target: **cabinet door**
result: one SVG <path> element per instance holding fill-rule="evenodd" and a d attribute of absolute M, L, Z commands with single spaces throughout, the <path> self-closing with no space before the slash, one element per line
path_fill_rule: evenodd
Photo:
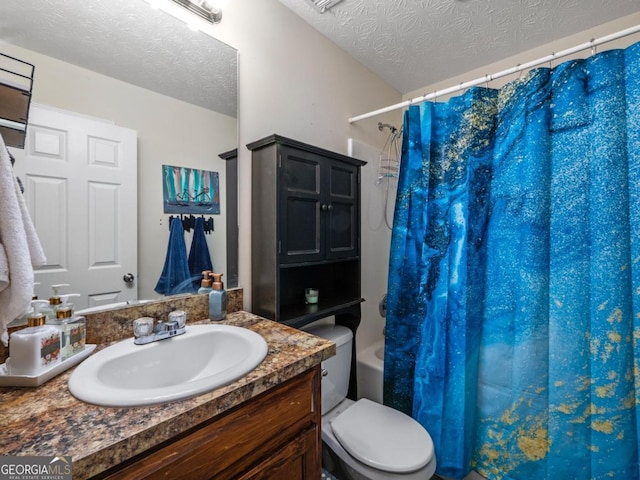
<path fill-rule="evenodd" d="M 314 426 L 286 444 L 280 449 L 265 459 L 248 472 L 241 476 L 237 480 L 271 480 L 275 479 L 298 480 L 317 479 L 321 477 L 320 447 L 318 427 Z"/>
<path fill-rule="evenodd" d="M 325 258 L 333 259 L 357 256 L 359 251 L 359 190 L 358 167 L 342 162 L 331 161 L 327 165 L 327 180 L 323 188 L 325 192 L 324 202 L 321 206 L 322 214 L 326 216 L 326 247 Z"/>
<path fill-rule="evenodd" d="M 281 147 L 279 171 L 280 179 L 279 219 L 280 235 L 279 256 L 281 264 L 299 263 L 321 261 L 323 257 L 324 241 L 324 218 L 321 214 L 322 198 L 321 186 L 322 182 L 322 157 L 308 152 Z"/>

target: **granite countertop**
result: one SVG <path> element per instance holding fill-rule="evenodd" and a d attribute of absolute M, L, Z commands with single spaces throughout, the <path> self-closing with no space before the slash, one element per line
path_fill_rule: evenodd
<path fill-rule="evenodd" d="M 293 328 L 242 311 L 229 314 L 222 323 L 245 327 L 262 335 L 268 343 L 269 350 L 266 358 L 258 367 L 243 378 L 229 385 L 190 399 L 152 406 L 129 408 L 99 407 L 75 399 L 66 387 L 73 368 L 37 388 L 0 388 L 0 422 L 2 429 L 0 440 L 0 455 L 39 456 L 71 456 L 73 461 L 73 480 L 91 477 L 179 434 L 303 372 L 335 354 L 335 346 L 332 342 L 312 336 Z"/>

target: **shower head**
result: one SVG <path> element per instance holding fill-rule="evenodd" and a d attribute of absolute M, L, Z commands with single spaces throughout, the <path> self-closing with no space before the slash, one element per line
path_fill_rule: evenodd
<path fill-rule="evenodd" d="M 378 122 L 378 127 L 379 131 L 381 131 L 385 128 L 388 128 L 391 132 L 395 134 L 398 130 L 395 126 L 388 124 L 380 122 Z"/>

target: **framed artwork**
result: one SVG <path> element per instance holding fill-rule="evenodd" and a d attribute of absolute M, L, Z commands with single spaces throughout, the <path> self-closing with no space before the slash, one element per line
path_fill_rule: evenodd
<path fill-rule="evenodd" d="M 184 167 L 179 167 L 167 165 L 163 165 L 163 199 L 164 213 L 195 214 L 220 214 L 220 207 L 219 174 L 216 172 Z"/>

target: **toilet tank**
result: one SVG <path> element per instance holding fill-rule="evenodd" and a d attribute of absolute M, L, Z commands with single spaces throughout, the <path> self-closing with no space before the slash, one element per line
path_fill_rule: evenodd
<path fill-rule="evenodd" d="M 303 329 L 309 333 L 330 340 L 336 344 L 336 355 L 322 362 L 322 366 L 323 374 L 321 388 L 321 410 L 322 416 L 345 399 L 348 391 L 351 364 L 352 346 L 352 341 L 353 335 L 350 329 L 344 326 L 336 325 L 320 325 Z"/>

